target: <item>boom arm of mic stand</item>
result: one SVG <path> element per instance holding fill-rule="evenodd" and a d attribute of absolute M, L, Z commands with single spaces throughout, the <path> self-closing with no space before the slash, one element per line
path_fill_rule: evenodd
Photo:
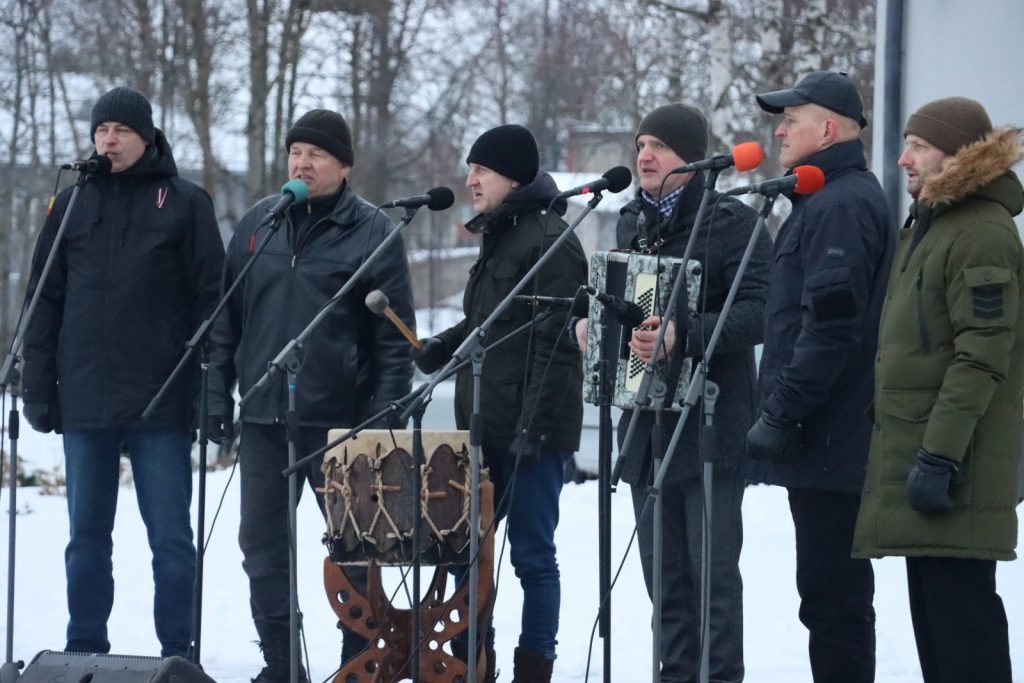
<path fill-rule="evenodd" d="M 280 352 L 268 364 L 267 370 L 257 382 L 240 398 L 239 405 L 240 409 L 250 400 L 255 393 L 265 387 L 275 373 L 285 371 L 287 363 L 303 345 L 316 328 L 329 313 L 335 303 L 343 298 L 358 282 L 361 277 L 383 252 L 400 234 L 402 228 L 409 224 L 419 207 L 409 207 L 401 220 L 342 286 L 334 296 L 324 304 L 318 312 L 297 337 L 288 342 Z"/>
<path fill-rule="evenodd" d="M 433 390 L 440 381 L 442 375 L 446 376 L 450 369 L 459 363 L 470 359 L 474 351 L 482 344 L 487 332 L 494 322 L 505 310 L 553 255 L 561 244 L 571 235 L 582 221 L 597 205 L 603 197 L 602 192 L 596 192 L 581 213 L 558 237 L 523 277 L 480 325 L 469 333 L 453 354 L 448 363 L 437 376 L 429 383 L 425 392 L 415 399 L 402 414 L 402 420 L 407 419 L 418 408 L 418 404 L 429 399 Z"/>
<path fill-rule="evenodd" d="M 632 415 L 612 473 L 611 486 L 617 486 L 625 460 L 625 456 L 632 442 L 641 409 L 649 405 L 651 398 L 651 387 L 654 377 L 658 354 L 664 345 L 664 339 L 668 324 L 675 314 L 676 304 L 686 278 L 686 267 L 696 242 L 711 193 L 717 182 L 717 178 L 722 169 L 712 169 L 708 172 L 704 190 L 682 258 L 680 271 L 675 280 L 671 294 L 662 318 L 650 360 L 646 365 L 636 394 Z M 672 396 L 665 396 L 671 402 Z"/>
<path fill-rule="evenodd" d="M 371 425 L 387 415 L 404 409 L 407 402 L 414 401 L 428 389 L 429 383 L 424 383 L 408 394 L 391 402 L 388 406 L 336 439 L 299 460 L 295 464 L 282 471 L 282 475 L 286 477 L 293 472 L 303 468 L 306 463 L 356 435 Z M 530 321 L 518 327 L 484 349 L 488 351 L 501 345 L 508 340 L 529 329 L 531 325 L 549 319 L 554 313 L 550 311 L 543 311 Z M 455 374 L 471 361 L 467 358 L 448 370 L 439 371 L 440 381 L 444 381 Z"/>
<path fill-rule="evenodd" d="M 764 227 L 766 218 L 770 213 L 776 197 L 770 194 L 765 199 L 747 245 L 708 343 L 703 355 L 703 359 L 695 371 L 687 390 L 682 411 L 663 459 L 649 492 L 652 496 L 657 495 L 666 476 L 669 466 L 688 417 L 698 398 L 703 394 L 708 364 L 713 356 L 717 344 L 759 236 Z"/>
<path fill-rule="evenodd" d="M 176 366 L 141 415 L 143 420 L 148 420 L 169 390 L 174 381 L 187 365 L 198 347 L 205 342 L 214 323 L 231 298 L 266 247 L 280 226 L 280 219 L 267 223 L 269 230 L 248 259 L 209 317 L 203 321 L 192 337 L 186 344 L 186 350 Z"/>

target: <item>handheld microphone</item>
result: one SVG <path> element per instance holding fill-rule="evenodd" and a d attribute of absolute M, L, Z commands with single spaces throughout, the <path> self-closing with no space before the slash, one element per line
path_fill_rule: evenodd
<path fill-rule="evenodd" d="M 106 174 L 111 172 L 112 168 L 112 163 L 110 159 L 103 155 L 97 155 L 85 160 L 80 160 L 61 165 L 60 169 L 77 171 L 88 174 Z"/>
<path fill-rule="evenodd" d="M 616 193 L 626 189 L 632 181 L 632 174 L 629 169 L 624 166 L 618 166 L 609 170 L 599 179 L 558 194 L 557 198 L 567 198 L 579 195 L 594 194 L 606 190 Z"/>
<path fill-rule="evenodd" d="M 752 193 L 757 193 L 765 195 L 776 195 L 791 188 L 797 194 L 812 194 L 820 190 L 825 182 L 825 176 L 820 168 L 809 165 L 802 165 L 793 168 L 791 174 L 781 177 L 732 189 L 723 194 L 727 196 L 731 196 Z"/>
<path fill-rule="evenodd" d="M 280 219 L 288 208 L 294 203 L 301 202 L 307 199 L 309 192 L 308 187 L 305 182 L 300 179 L 296 178 L 285 183 L 281 188 L 282 195 L 278 200 L 268 211 L 262 222 L 264 224 Z"/>
<path fill-rule="evenodd" d="M 705 170 L 718 170 L 735 166 L 737 171 L 743 172 L 755 169 L 761 164 L 764 158 L 763 149 L 759 143 L 752 141 L 736 144 L 729 155 L 720 155 L 701 161 L 690 163 L 672 170 L 669 174 L 687 173 Z"/>
<path fill-rule="evenodd" d="M 422 344 L 417 337 L 390 307 L 389 298 L 381 291 L 375 289 L 368 293 L 365 299 L 365 305 L 372 312 L 377 315 L 387 317 L 416 350 L 422 349 Z"/>
<path fill-rule="evenodd" d="M 379 205 L 383 209 L 400 207 L 411 208 L 418 208 L 425 205 L 430 211 L 438 211 L 447 209 L 453 205 L 454 201 L 454 192 L 448 187 L 440 186 L 429 190 L 424 194 L 390 201 Z"/>

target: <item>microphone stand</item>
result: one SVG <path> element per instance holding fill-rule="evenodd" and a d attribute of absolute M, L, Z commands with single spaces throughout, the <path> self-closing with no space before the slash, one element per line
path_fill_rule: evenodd
<path fill-rule="evenodd" d="M 598 348 L 597 372 L 592 374 L 599 415 L 598 447 L 599 523 L 599 635 L 603 641 L 603 682 L 611 683 L 611 495 L 613 491 L 610 475 L 612 447 L 611 396 L 609 362 L 605 340 L 607 336 L 609 311 L 603 306 L 598 321 L 602 342 Z"/>
<path fill-rule="evenodd" d="M 701 640 L 702 646 L 699 682 L 708 683 L 710 658 L 710 561 L 712 534 L 712 522 L 711 509 L 713 489 L 713 470 L 715 443 L 713 419 L 715 403 L 719 393 L 718 385 L 707 379 L 709 364 L 759 236 L 777 197 L 777 193 L 765 196 L 759 215 L 700 363 L 695 367 L 682 404 L 682 410 L 662 462 L 658 465 L 653 483 L 646 492 L 648 497 L 641 509 L 638 519 L 642 517 L 650 500 L 654 498 L 654 589 L 660 593 L 661 577 L 662 522 L 659 510 L 661 503 L 660 491 L 686 422 L 699 397 L 704 399 L 706 424 L 705 439 L 701 452 L 701 473 L 704 498 L 704 533 L 702 539 L 701 576 Z M 654 681 L 660 680 L 658 672 L 658 658 L 660 654 L 660 643 L 655 644 Z M 656 614 L 660 607 L 660 603 L 655 604 Z"/>
<path fill-rule="evenodd" d="M 0 668 L 0 683 L 13 683 L 20 677 L 20 670 L 24 665 L 23 661 L 14 662 L 13 655 L 15 574 L 16 559 L 18 442 L 20 435 L 20 415 L 18 409 L 18 400 L 20 393 L 20 373 L 18 366 L 21 360 L 21 352 L 24 342 L 24 332 L 33 316 L 50 271 L 56 258 L 61 240 L 81 189 L 95 172 L 82 171 L 77 179 L 32 296 L 17 329 L 9 351 L 0 370 L 0 390 L 10 389 L 12 401 L 8 424 L 10 445 L 9 482 L 9 520 L 6 613 L 7 622 L 5 659 Z M 2 456 L 0 456 L 0 470 L 2 470 Z"/>
<path fill-rule="evenodd" d="M 297 337 L 288 342 L 275 358 L 269 362 L 266 372 L 239 400 L 240 416 L 243 408 L 253 395 L 267 385 L 275 374 L 285 372 L 289 402 L 286 428 L 289 452 L 289 472 L 288 478 L 289 494 L 288 527 L 291 540 L 289 551 L 289 597 L 290 609 L 289 622 L 290 644 L 290 683 L 298 683 L 298 629 L 297 563 L 296 550 L 297 528 L 297 475 L 294 469 L 298 447 L 298 417 L 295 407 L 295 399 L 298 371 L 302 362 L 300 353 L 305 343 L 337 302 L 343 299 L 358 282 L 360 278 L 398 236 L 403 228 L 411 221 L 419 207 L 408 207 L 401 221 L 385 237 L 334 295 L 323 306 Z"/>
<path fill-rule="evenodd" d="M 143 420 L 148 421 L 175 381 L 185 370 L 197 349 L 200 354 L 200 370 L 198 427 L 199 465 L 197 512 L 195 585 L 193 597 L 193 638 L 191 660 L 200 665 L 205 545 L 205 514 L 208 438 L 207 422 L 210 348 L 207 342 L 213 324 L 241 284 L 280 226 L 283 214 L 268 214 L 262 222 L 269 230 L 252 253 L 209 317 L 203 321 L 187 344 L 185 351 L 178 363 L 141 415 Z"/>
<path fill-rule="evenodd" d="M 482 438 L 483 422 L 480 410 L 480 395 L 482 368 L 485 352 L 483 343 L 490 328 L 532 279 L 550 259 L 561 244 L 569 238 L 581 222 L 597 205 L 603 198 L 602 191 L 596 191 L 584 209 L 539 258 L 523 277 L 499 303 L 484 321 L 467 335 L 444 368 L 402 414 L 405 419 L 430 397 L 441 376 L 466 359 L 471 359 L 473 367 L 473 397 L 470 421 L 471 477 L 474 500 L 470 513 L 470 557 L 477 557 L 479 539 L 479 502 L 477 488 L 479 484 L 479 469 L 482 456 Z M 467 661 L 475 664 L 468 667 L 468 683 L 476 683 L 477 639 L 477 610 L 478 566 L 474 563 L 470 566 L 469 587 L 469 609 L 472 616 L 469 625 Z"/>

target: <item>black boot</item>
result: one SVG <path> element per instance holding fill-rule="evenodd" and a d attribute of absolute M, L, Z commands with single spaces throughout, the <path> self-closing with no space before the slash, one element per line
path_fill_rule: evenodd
<path fill-rule="evenodd" d="M 262 652 L 266 665 L 256 677 L 252 679 L 252 683 L 290 683 L 290 651 L 288 633 L 288 629 L 265 628 L 257 629 L 261 633 L 261 640 L 258 644 Z M 305 670 L 300 660 L 298 668 L 298 680 L 301 683 L 309 681 Z"/>
<path fill-rule="evenodd" d="M 546 659 L 541 653 L 518 647 L 514 651 L 514 669 L 512 683 L 550 683 L 553 669 L 553 660 Z"/>

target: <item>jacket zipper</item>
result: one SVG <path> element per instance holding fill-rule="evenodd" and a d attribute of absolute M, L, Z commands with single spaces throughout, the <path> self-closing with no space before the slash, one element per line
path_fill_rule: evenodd
<path fill-rule="evenodd" d="M 931 347 L 924 310 L 923 285 L 923 271 L 918 271 L 916 284 L 917 294 L 917 310 L 918 322 L 922 345 L 925 351 L 931 353 Z"/>

